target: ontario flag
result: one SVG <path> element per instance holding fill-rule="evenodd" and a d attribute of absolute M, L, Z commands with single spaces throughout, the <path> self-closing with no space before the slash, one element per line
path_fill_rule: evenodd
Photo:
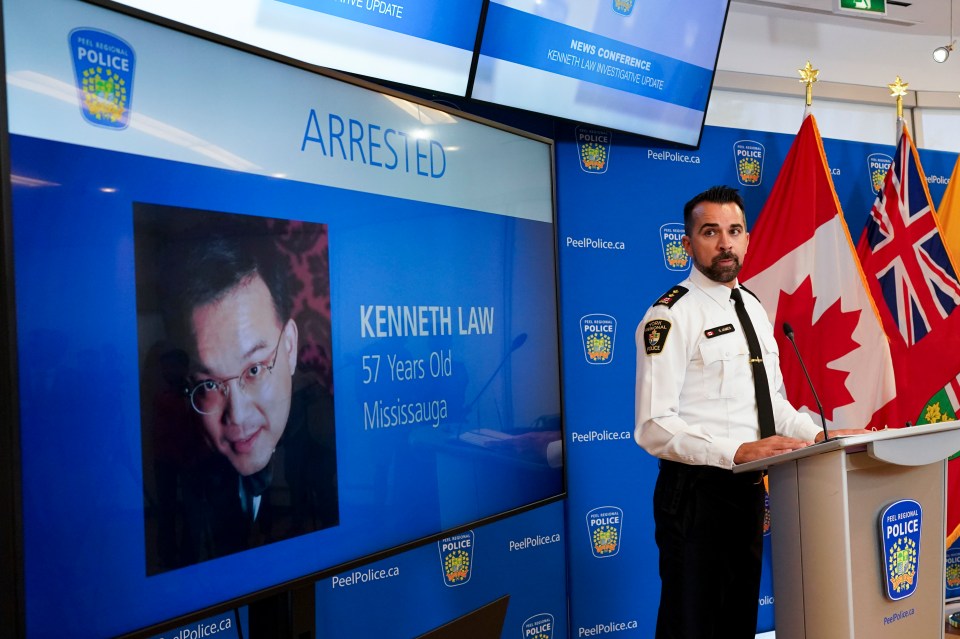
<path fill-rule="evenodd" d="M 891 425 L 901 426 L 906 422 L 934 421 L 924 414 L 930 400 L 960 375 L 960 289 L 954 264 L 944 244 L 917 152 L 908 131 L 904 127 L 892 163 L 865 225 L 857 250 L 889 342 L 898 389 L 896 417 Z"/>
<path fill-rule="evenodd" d="M 793 405 L 808 412 L 819 422 L 815 401 L 800 364 L 780 327 L 786 322 L 793 328 L 797 345 L 821 400 L 828 428 L 861 428 L 886 425 L 896 392 L 890 353 L 878 313 L 870 296 L 834 187 L 814 115 L 808 115 L 803 121 L 769 197 L 752 231 L 740 281 L 760 298 L 775 328 L 786 395 Z"/>

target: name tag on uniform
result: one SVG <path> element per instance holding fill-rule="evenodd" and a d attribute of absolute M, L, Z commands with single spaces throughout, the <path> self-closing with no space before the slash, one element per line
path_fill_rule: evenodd
<path fill-rule="evenodd" d="M 704 331 L 704 335 L 708 338 L 711 338 L 736 331 L 732 323 L 708 329 Z"/>

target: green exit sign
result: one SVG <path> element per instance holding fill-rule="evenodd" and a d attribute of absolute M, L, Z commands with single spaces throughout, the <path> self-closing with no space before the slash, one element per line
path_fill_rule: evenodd
<path fill-rule="evenodd" d="M 882 16 L 886 15 L 886 0 L 839 0 L 839 10 Z"/>

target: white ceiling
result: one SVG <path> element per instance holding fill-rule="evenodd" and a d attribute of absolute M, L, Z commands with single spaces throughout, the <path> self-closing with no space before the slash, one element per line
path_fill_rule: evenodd
<path fill-rule="evenodd" d="M 840 0 L 732 0 L 717 67 L 722 70 L 799 79 L 797 71 L 808 60 L 820 70 L 819 81 L 879 87 L 886 87 L 899 75 L 911 90 L 960 93 L 960 46 L 945 63 L 939 64 L 932 59 L 932 50 L 957 38 L 960 25 L 960 0 L 905 0 L 895 5 L 888 4 L 886 18 L 851 16 L 836 10 Z"/>

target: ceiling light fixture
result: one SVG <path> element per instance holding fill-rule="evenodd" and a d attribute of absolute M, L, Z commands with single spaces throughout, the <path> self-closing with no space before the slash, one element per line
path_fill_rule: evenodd
<path fill-rule="evenodd" d="M 936 63 L 942 63 L 946 61 L 953 50 L 956 42 L 953 37 L 953 0 L 949 0 L 950 4 L 950 42 L 948 45 L 937 47 L 933 52 L 933 57 Z"/>
<path fill-rule="evenodd" d="M 933 52 L 933 57 L 936 62 L 941 63 L 945 62 L 948 58 L 950 54 L 954 49 L 955 41 L 948 45 L 939 47 L 937 47 Z"/>

